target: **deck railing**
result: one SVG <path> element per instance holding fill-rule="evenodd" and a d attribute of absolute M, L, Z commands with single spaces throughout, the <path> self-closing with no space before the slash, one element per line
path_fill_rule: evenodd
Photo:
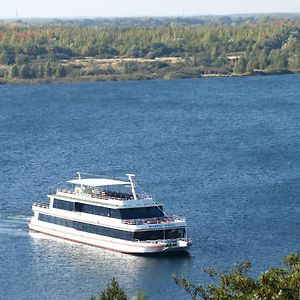
<path fill-rule="evenodd" d="M 156 218 L 142 219 L 126 219 L 122 220 L 123 225 L 124 224 L 131 225 L 139 225 L 156 224 L 164 224 L 173 223 L 177 221 L 185 221 L 185 218 L 183 217 L 177 216 L 173 216 L 171 217 Z"/>
<path fill-rule="evenodd" d="M 150 240 L 145 240 L 133 239 L 134 242 L 149 243 L 155 244 L 166 243 L 168 244 L 173 243 L 177 243 L 179 241 L 185 241 L 190 243 L 193 241 L 189 238 L 185 237 L 181 237 L 181 238 L 166 239 Z"/>
<path fill-rule="evenodd" d="M 134 199 L 133 195 L 129 194 L 115 192 L 105 191 L 93 191 L 86 193 L 88 192 L 78 192 L 71 190 L 63 189 L 59 189 L 56 191 L 60 192 L 75 195 L 81 195 L 88 196 L 92 198 L 95 198 L 103 200 L 117 200 L 121 201 L 134 200 Z M 137 199 L 139 200 L 151 198 L 147 195 L 137 195 Z"/>
<path fill-rule="evenodd" d="M 37 207 L 49 209 L 49 204 L 45 203 L 35 203 L 32 205 Z"/>

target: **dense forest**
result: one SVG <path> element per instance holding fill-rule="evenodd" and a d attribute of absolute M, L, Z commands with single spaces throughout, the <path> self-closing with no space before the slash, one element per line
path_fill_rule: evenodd
<path fill-rule="evenodd" d="M 44 20 L 0 22 L 0 81 L 5 82 L 16 82 L 26 80 L 35 81 L 68 80 L 112 80 L 161 78 L 165 79 L 210 76 L 287 73 L 300 71 L 300 18 L 296 16 L 283 17 L 277 16 L 272 18 L 265 16 L 257 18 L 252 16 L 244 17 L 178 18 L 136 19 Z"/>

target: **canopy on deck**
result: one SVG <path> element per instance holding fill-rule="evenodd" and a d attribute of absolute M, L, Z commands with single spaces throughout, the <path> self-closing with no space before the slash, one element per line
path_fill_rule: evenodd
<path fill-rule="evenodd" d="M 130 187 L 131 183 L 129 182 L 111 179 L 101 178 L 86 178 L 84 179 L 77 179 L 66 181 L 69 183 L 77 185 L 80 185 L 92 187 L 109 186 L 120 186 L 129 185 Z"/>

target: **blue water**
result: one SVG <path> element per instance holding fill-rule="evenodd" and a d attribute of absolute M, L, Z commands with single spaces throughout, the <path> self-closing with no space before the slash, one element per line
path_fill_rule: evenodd
<path fill-rule="evenodd" d="M 86 299 L 103 289 L 114 275 L 130 297 L 138 290 L 146 292 L 150 299 L 189 299 L 183 290 L 174 284 L 171 275 L 187 276 L 195 281 L 207 281 L 201 269 L 212 265 L 226 271 L 234 263 L 246 259 L 253 261 L 253 275 L 265 270 L 271 265 L 280 265 L 281 258 L 292 252 L 300 251 L 300 75 L 283 76 L 153 81 L 34 85 L 0 85 L 0 168 L 1 172 L 0 199 L 0 299 Z M 139 257 L 121 254 L 29 233 L 27 227 L 32 202 L 45 201 L 50 186 L 73 177 L 76 171 L 109 176 L 121 176 L 128 172 L 136 174 L 138 182 L 145 191 L 164 203 L 168 213 L 185 215 L 188 223 L 188 233 L 195 242 L 188 257 Z"/>

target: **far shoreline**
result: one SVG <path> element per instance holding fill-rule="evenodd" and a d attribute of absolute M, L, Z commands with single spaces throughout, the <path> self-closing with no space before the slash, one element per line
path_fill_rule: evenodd
<path fill-rule="evenodd" d="M 10 85 L 33 84 L 47 84 L 62 83 L 60 84 L 69 83 L 94 82 L 103 82 L 126 81 L 131 81 L 154 80 L 182 80 L 186 79 L 207 78 L 205 79 L 212 78 L 237 77 L 244 77 L 286 75 L 299 74 L 300 72 L 296 71 L 284 70 L 285 71 L 273 72 L 267 72 L 259 71 L 251 73 L 239 74 L 204 74 L 197 76 L 190 76 L 184 73 L 182 77 L 179 76 L 183 74 L 175 74 L 175 76 L 167 76 L 161 77 L 138 74 L 116 75 L 94 76 L 70 77 L 59 78 L 55 77 L 32 79 L 14 79 L 10 80 L 6 79 L 0 79 L 0 85 Z"/>

